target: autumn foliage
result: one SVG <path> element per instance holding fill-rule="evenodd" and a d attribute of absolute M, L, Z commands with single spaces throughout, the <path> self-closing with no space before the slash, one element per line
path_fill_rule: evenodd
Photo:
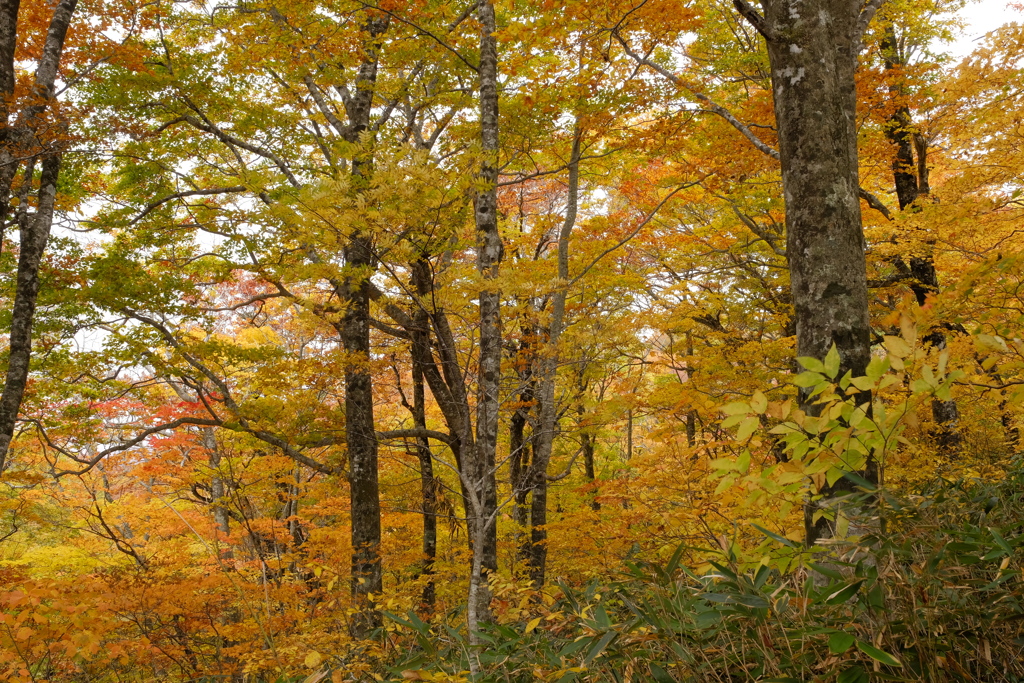
<path fill-rule="evenodd" d="M 931 0 L 862 3 L 850 89 L 858 166 L 848 214 L 859 200 L 864 248 L 843 251 L 866 275 L 869 341 L 860 347 L 836 332 L 821 352 L 808 346 L 808 315 L 826 328 L 824 310 L 795 310 L 789 274 L 805 268 L 786 227 L 798 224 L 787 113 L 780 119 L 780 1 L 589 1 L 144 3 L 131 0 L 28 0 L 0 8 L 0 83 L 5 103 L 0 152 L 0 355 L 11 444 L 0 449 L 0 679 L 13 682 L 360 681 L 1019 680 L 1021 634 L 1020 431 L 1024 398 L 1024 152 L 1020 143 L 1024 27 L 1011 23 L 988 35 L 963 59 L 950 53 L 963 3 Z M 62 11 L 71 17 L 58 50 L 51 42 Z M 41 81 L 50 54 L 58 62 L 49 86 Z"/>

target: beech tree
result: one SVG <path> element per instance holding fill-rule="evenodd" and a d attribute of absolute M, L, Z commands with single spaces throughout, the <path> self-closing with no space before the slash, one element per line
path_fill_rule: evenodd
<path fill-rule="evenodd" d="M 0 397 L 0 474 L 5 467 L 29 373 L 32 344 L 32 330 L 40 284 L 39 272 L 51 231 L 63 154 L 67 146 L 67 125 L 56 106 L 56 85 L 65 41 L 78 0 L 63 0 L 54 6 L 44 42 L 28 92 L 16 92 L 18 82 L 15 59 L 28 27 L 19 22 L 20 0 L 5 0 L 0 6 L 0 125 L 0 249 L 4 248 L 7 226 L 18 225 L 19 251 L 5 382 Z"/>
<path fill-rule="evenodd" d="M 36 348 L 13 440 L 18 462 L 0 481 L 0 676 L 13 681 L 461 679 L 843 677 L 938 671 L 943 632 L 918 620 L 917 598 L 943 576 L 890 567 L 902 581 L 832 571 L 828 590 L 805 582 L 816 540 L 852 553 L 870 542 L 874 508 L 849 504 L 850 479 L 885 487 L 894 500 L 957 476 L 971 492 L 1019 480 L 1012 431 L 1021 418 L 1021 166 L 1014 103 L 1022 91 L 1020 28 L 1002 32 L 959 68 L 894 53 L 885 26 L 929 27 L 943 4 L 806 0 L 595 0 L 587 2 L 255 2 L 155 4 L 143 29 L 122 34 L 134 57 L 103 59 L 56 87 L 76 115 L 59 118 L 51 97 L 40 120 L 65 128 L 20 160 L 9 194 L 36 193 L 43 158 L 53 150 L 78 164 L 58 177 L 57 215 L 78 233 L 51 243 L 38 271 L 62 283 L 40 297 Z M 957 553 L 977 551 L 969 589 L 1013 593 L 1014 525 L 958 501 Z M 77 25 L 118 36 L 134 0 L 80 0 L 63 55 L 79 60 Z M 977 626 L 993 650 L 963 667 L 985 678 L 1013 669 L 1011 617 Z M 933 400 L 958 406 L 959 458 L 935 458 Z M 847 616 L 875 613 L 881 603 L 904 631 L 844 633 Z M 17 52 L 11 112 L 29 102 L 34 51 Z M 765 618 L 777 620 L 795 655 L 761 637 Z M 54 6 L 22 3 L 21 17 L 49 27 Z M 947 550 L 949 537 L 916 529 L 901 538 Z M 34 220 L 41 198 L 11 208 L 6 227 L 22 212 Z M 7 241 L 0 268 L 13 274 L 18 240 Z"/>

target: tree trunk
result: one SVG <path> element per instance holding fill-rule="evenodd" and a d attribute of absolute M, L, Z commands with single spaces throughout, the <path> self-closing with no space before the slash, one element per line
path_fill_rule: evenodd
<path fill-rule="evenodd" d="M 66 35 L 78 0 L 61 0 L 54 10 L 44 47 L 35 74 L 34 94 L 38 101 L 19 113 L 15 125 L 10 127 L 7 103 L 12 96 L 14 84 L 13 58 L 17 39 L 18 1 L 6 0 L 0 8 L 0 99 L 4 100 L 0 125 L 0 226 L 9 222 L 11 186 L 21 159 L 27 159 L 26 192 L 30 191 L 37 157 L 42 161 L 35 211 L 30 213 L 26 201 L 19 209 L 20 250 L 9 342 L 9 357 L 4 386 L 0 398 L 0 474 L 8 464 L 8 455 L 27 381 L 31 355 L 31 335 L 39 289 L 39 270 L 51 231 L 61 160 L 62 140 L 53 140 L 55 131 L 41 131 L 41 114 L 52 105 L 55 97 L 54 87 Z M 0 231 L 0 250 L 5 236 Z"/>
<path fill-rule="evenodd" d="M 797 340 L 797 355 L 823 359 L 834 343 L 840 355 L 840 377 L 849 370 L 856 377 L 864 374 L 870 355 L 870 328 L 868 315 L 865 247 L 860 214 L 856 116 L 855 68 L 861 33 L 861 0 L 765 0 L 763 20 L 747 6 L 744 13 L 767 39 L 779 142 L 787 227 L 787 247 Z M 833 535 L 825 515 L 814 521 L 814 509 L 807 510 L 807 543 Z M 850 489 L 844 478 L 821 493 L 825 504 Z M 866 479 L 877 479 L 877 468 L 870 464 Z M 807 394 L 802 393 L 803 408 L 814 411 Z"/>
<path fill-rule="evenodd" d="M 579 165 L 581 145 L 581 131 L 575 130 L 569 166 L 568 192 L 566 214 L 559 234 L 557 248 L 557 284 L 552 296 L 552 308 L 546 347 L 539 355 L 538 381 L 538 424 L 534 439 L 534 458 L 530 473 L 531 487 L 531 534 L 528 561 L 529 575 L 536 591 L 543 587 L 545 579 L 547 548 L 547 516 L 548 468 L 552 453 L 558 413 L 555 398 L 556 379 L 559 360 L 558 346 L 563 327 L 569 277 L 568 268 L 568 242 L 576 220 L 579 183 Z"/>
<path fill-rule="evenodd" d="M 378 446 L 374 421 L 372 376 L 369 366 L 370 276 L 375 266 L 371 236 L 357 231 L 350 238 L 344 249 L 346 307 L 339 331 L 348 360 L 345 373 L 346 446 L 348 451 L 351 512 L 352 570 L 351 589 L 360 612 L 352 622 L 353 637 L 364 638 L 382 622 L 374 606 L 370 596 L 382 593 L 382 572 L 379 553 L 381 529 L 378 471 Z M 355 93 L 346 105 L 349 121 L 344 137 L 349 143 L 357 144 L 369 125 L 377 76 L 379 39 L 389 26 L 386 18 L 367 19 L 364 29 L 371 41 L 355 81 Z M 360 151 L 352 161 L 351 170 L 352 190 L 358 192 L 367 186 L 372 172 L 372 152 Z"/>
<path fill-rule="evenodd" d="M 509 432 L 509 445 L 510 479 L 513 492 L 513 520 L 517 526 L 516 543 L 520 542 L 518 527 L 524 527 L 527 523 L 527 500 L 530 487 L 528 480 L 530 469 L 532 436 L 528 439 L 525 433 L 530 407 L 534 400 L 534 383 L 531 366 L 533 349 L 529 341 L 524 338 L 519 349 L 519 363 L 523 364 L 517 375 L 522 387 L 519 397 L 519 405 L 511 417 Z M 524 324 L 523 329 L 524 337 L 531 333 Z"/>
<path fill-rule="evenodd" d="M 492 282 L 498 277 L 503 248 L 497 220 L 498 132 L 498 99 L 496 21 L 492 0 L 478 0 L 477 14 L 481 27 L 480 40 L 479 89 L 481 145 L 484 156 L 479 175 L 482 188 L 475 196 L 475 220 L 477 232 L 477 269 L 484 281 L 479 297 L 479 369 L 477 381 L 477 409 L 476 442 L 469 474 L 475 500 L 470 525 L 474 544 L 469 613 L 469 626 L 472 638 L 480 623 L 490 620 L 490 593 L 484 572 L 496 570 L 496 509 L 495 460 L 498 421 L 501 354 L 500 292 Z"/>
<path fill-rule="evenodd" d="M 927 163 L 927 143 L 921 135 L 914 132 L 910 110 L 905 104 L 897 101 L 897 108 L 889 119 L 886 134 L 896 149 L 892 165 L 896 192 L 901 211 L 916 210 L 915 203 L 921 197 L 930 194 Z M 897 258 L 897 270 L 910 276 L 910 285 L 919 306 L 925 306 L 928 296 L 939 293 L 939 284 L 932 252 L 935 240 L 928 240 L 928 252 L 910 257 L 909 267 L 902 258 Z M 959 411 L 955 401 L 935 399 L 932 403 L 932 412 L 936 427 L 936 441 L 939 447 L 949 455 L 956 455 L 962 440 L 958 427 Z M 906 66 L 904 57 L 900 53 L 894 25 L 888 24 L 881 47 L 887 70 L 893 71 Z M 940 351 L 946 348 L 947 340 L 941 325 L 936 325 L 922 340 L 929 346 Z M 900 83 L 890 86 L 890 91 L 897 99 L 904 94 Z"/>
<path fill-rule="evenodd" d="M 436 558 L 437 546 L 437 483 L 434 477 L 432 455 L 428 440 L 424 437 L 417 437 L 416 442 L 416 451 L 420 467 L 423 525 L 422 550 L 423 555 L 421 575 L 427 577 L 427 582 L 423 589 L 421 601 L 426 609 L 432 610 L 435 603 L 435 586 L 433 578 L 433 566 Z M 413 410 L 414 428 L 426 430 L 425 407 L 425 395 L 422 369 L 414 364 L 412 373 L 413 385 Z M 425 326 L 425 316 L 424 311 L 420 317 Z"/>
<path fill-rule="evenodd" d="M 211 427 L 203 427 L 201 432 L 203 447 L 207 450 L 209 466 L 213 472 L 210 486 L 214 521 L 217 531 L 225 536 L 225 544 L 218 552 L 221 560 L 232 560 L 233 552 L 227 538 L 230 533 L 230 518 L 228 509 L 224 506 L 226 491 L 225 483 L 220 473 L 221 455 L 216 440 L 215 430 Z"/>
<path fill-rule="evenodd" d="M 582 402 L 578 408 L 579 421 L 578 428 L 580 430 L 581 448 L 583 457 L 585 477 L 590 483 L 593 488 L 590 494 L 590 507 L 595 511 L 599 511 L 601 507 L 600 503 L 597 499 L 596 476 L 595 462 L 594 458 L 595 452 L 594 436 L 590 433 L 588 426 L 584 424 L 585 412 Z"/>

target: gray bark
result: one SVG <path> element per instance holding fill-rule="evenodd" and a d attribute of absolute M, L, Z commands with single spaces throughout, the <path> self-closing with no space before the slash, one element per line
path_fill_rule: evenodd
<path fill-rule="evenodd" d="M 477 234 L 477 269 L 485 283 L 479 294 L 479 367 L 477 386 L 476 442 L 469 474 L 472 487 L 473 508 L 469 523 L 474 544 L 468 610 L 471 639 L 481 623 L 490 620 L 490 595 L 485 570 L 497 565 L 495 536 L 496 512 L 495 458 L 497 441 L 501 354 L 500 290 L 490 283 L 498 277 L 503 251 L 497 216 L 497 189 L 499 140 L 496 20 L 492 0 L 478 0 L 477 16 L 481 26 L 480 40 L 479 91 L 481 148 L 484 156 L 479 175 L 482 188 L 476 195 L 474 211 Z"/>
<path fill-rule="evenodd" d="M 840 376 L 850 370 L 855 377 L 864 374 L 870 355 L 870 328 L 868 315 L 865 246 L 860 215 L 857 142 L 855 73 L 862 29 L 861 0 L 764 0 L 764 17 L 759 16 L 745 1 L 736 0 L 736 6 L 766 39 L 770 63 L 787 221 L 787 247 L 797 340 L 797 355 L 823 359 L 834 343 L 840 355 Z M 807 543 L 832 535 L 826 517 L 813 521 L 814 504 L 807 509 Z M 842 493 L 847 484 L 841 479 L 834 489 L 821 492 L 826 501 Z M 876 468 L 869 464 L 868 479 L 877 478 Z M 804 409 L 814 410 L 804 393 Z"/>
<path fill-rule="evenodd" d="M 423 561 L 421 575 L 428 578 L 421 596 L 421 601 L 424 607 L 431 611 L 435 603 L 435 586 L 433 576 L 433 566 L 436 558 L 437 546 L 438 483 L 434 478 L 432 454 L 428 440 L 424 437 L 417 437 L 416 442 L 416 452 L 420 467 L 423 525 L 423 534 L 422 543 Z M 414 427 L 426 429 L 424 383 L 421 367 L 413 366 L 413 407 Z"/>
<path fill-rule="evenodd" d="M 215 431 L 213 427 L 203 427 L 201 432 L 203 447 L 207 450 L 209 466 L 213 472 L 210 486 L 211 506 L 216 527 L 218 532 L 226 537 L 230 534 L 230 512 L 225 506 L 227 489 L 223 478 L 220 473 L 221 454 L 217 444 Z M 220 554 L 220 559 L 227 560 L 232 558 L 233 552 L 229 544 L 224 547 Z"/>
<path fill-rule="evenodd" d="M 581 132 L 576 130 L 569 164 L 568 192 L 566 214 L 558 236 L 557 249 L 557 283 L 551 299 L 552 305 L 546 348 L 540 351 L 537 375 L 538 399 L 538 423 L 534 438 L 534 458 L 530 473 L 531 497 L 531 536 L 527 560 L 529 574 L 535 590 L 544 586 L 547 554 L 547 515 L 548 469 L 551 458 L 558 415 L 555 390 L 559 353 L 558 346 L 563 328 L 569 276 L 569 238 L 576 221 L 579 184 L 579 165 L 581 149 Z"/>
<path fill-rule="evenodd" d="M 371 235 L 358 231 L 352 235 L 343 250 L 347 272 L 343 288 L 346 299 L 345 313 L 338 329 L 345 351 L 353 361 L 346 365 L 345 376 L 346 445 L 348 453 L 351 512 L 352 569 L 351 586 L 353 596 L 362 609 L 351 624 L 354 637 L 365 637 L 382 622 L 379 612 L 373 608 L 370 596 L 382 593 L 382 571 L 379 552 L 381 537 L 380 502 L 378 474 L 378 445 L 374 422 L 372 378 L 367 364 L 370 352 L 370 276 L 375 265 Z M 369 127 L 378 67 L 379 38 L 388 28 L 388 18 L 367 19 L 364 29 L 371 43 L 358 70 L 353 94 L 346 104 L 349 124 L 342 136 L 355 145 Z M 372 171 L 372 152 L 363 150 L 351 161 L 351 191 L 358 192 L 367 187 Z"/>
<path fill-rule="evenodd" d="M 35 212 L 27 212 L 27 204 L 22 205 L 19 223 L 20 249 L 10 335 L 8 366 L 0 399 L 0 474 L 5 468 L 28 377 L 32 344 L 31 337 L 39 288 L 39 270 L 51 231 L 62 152 L 62 141 L 53 139 L 55 131 L 43 131 L 41 116 L 53 103 L 55 81 L 67 33 L 77 0 L 61 0 L 54 10 L 43 51 L 35 71 L 34 94 L 39 101 L 18 114 L 16 123 L 11 128 L 5 102 L 0 132 L 0 226 L 9 222 L 11 185 L 23 157 L 31 170 L 38 159 L 41 170 Z M 7 99 L 13 90 L 13 54 L 17 39 L 16 19 L 19 3 L 6 0 L 0 7 L 0 98 Z M 32 184 L 34 175 L 30 172 L 26 174 L 25 183 Z M 0 249 L 4 237 L 0 232 Z"/>

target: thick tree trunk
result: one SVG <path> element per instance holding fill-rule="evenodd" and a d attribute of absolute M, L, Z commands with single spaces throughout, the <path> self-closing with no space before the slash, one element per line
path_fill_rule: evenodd
<path fill-rule="evenodd" d="M 382 572 L 379 553 L 381 529 L 378 471 L 378 446 L 375 428 L 372 378 L 369 366 L 370 348 L 370 276 L 375 266 L 371 236 L 357 231 L 350 238 L 344 249 L 344 259 L 348 272 L 345 278 L 346 309 L 339 330 L 348 359 L 345 374 L 346 445 L 348 453 L 351 512 L 352 571 L 351 580 L 352 594 L 361 610 L 351 626 L 354 637 L 365 637 L 381 623 L 380 615 L 373 606 L 371 596 L 382 592 Z M 355 93 L 346 105 L 349 121 L 344 138 L 355 145 L 369 126 L 378 68 L 378 39 L 388 28 L 387 18 L 368 19 L 364 28 L 370 41 L 365 61 L 360 65 L 355 83 Z M 372 152 L 362 151 L 351 161 L 352 190 L 358 192 L 367 186 L 372 172 Z"/>
<path fill-rule="evenodd" d="M 380 594 L 382 587 L 382 573 L 379 554 L 381 534 L 378 474 L 378 448 L 374 422 L 372 381 L 369 366 L 369 297 L 366 291 L 366 282 L 359 282 L 354 275 L 349 281 L 349 300 L 341 327 L 344 347 L 349 359 L 345 373 L 346 446 L 348 451 L 351 506 L 352 573 L 352 592 L 358 603 L 366 607 L 352 629 L 354 634 L 364 637 L 379 624 L 379 614 L 370 607 L 370 594 Z M 345 250 L 346 266 L 355 269 L 371 268 L 372 259 L 368 238 L 359 236 L 352 238 Z"/>
<path fill-rule="evenodd" d="M 54 139 L 56 131 L 41 131 L 41 115 L 52 105 L 55 95 L 54 86 L 67 32 L 78 0 L 61 0 L 55 8 L 35 75 L 35 95 L 38 101 L 19 113 L 15 125 L 10 127 L 8 105 L 14 86 L 13 56 L 17 40 L 18 2 L 7 0 L 0 5 L 0 99 L 4 100 L 0 125 L 0 226 L 9 222 L 11 186 L 21 159 L 27 159 L 30 170 L 40 158 L 41 171 L 35 212 L 29 212 L 23 203 L 19 217 L 20 249 L 9 343 L 9 357 L 4 386 L 0 398 L 0 474 L 8 464 L 8 455 L 27 381 L 31 355 L 31 335 L 39 289 L 39 270 L 51 230 L 61 163 L 62 140 Z M 31 170 L 25 178 L 27 192 L 33 180 Z M 5 236 L 0 231 L 0 250 Z"/>
<path fill-rule="evenodd" d="M 797 339 L 797 355 L 823 359 L 834 343 L 840 355 L 840 376 L 850 370 L 855 377 L 864 374 L 870 355 L 870 328 L 868 315 L 865 248 L 860 211 L 857 143 L 855 69 L 861 33 L 861 0 L 764 0 L 765 18 L 753 17 L 754 22 L 766 37 L 771 70 L 787 222 L 787 246 Z M 833 535 L 825 515 L 814 520 L 814 503 L 807 512 L 807 543 Z M 845 478 L 834 487 L 821 492 L 824 505 L 844 492 Z M 877 478 L 875 466 L 868 466 L 867 479 Z M 804 394 L 804 409 L 814 409 Z"/>

